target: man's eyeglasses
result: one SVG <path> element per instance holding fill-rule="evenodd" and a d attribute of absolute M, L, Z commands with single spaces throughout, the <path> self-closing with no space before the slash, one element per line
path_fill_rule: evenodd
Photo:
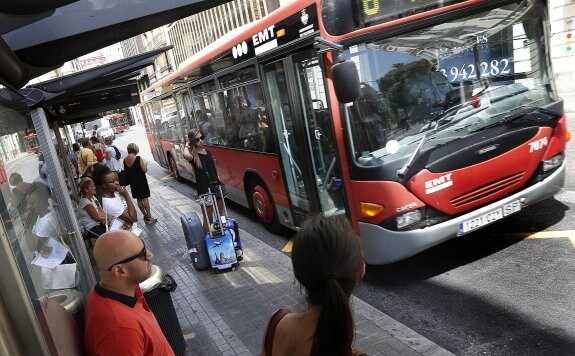
<path fill-rule="evenodd" d="M 145 242 L 142 249 L 138 254 L 137 254 L 122 260 L 116 263 L 115 263 L 108 268 L 108 272 L 109 270 L 110 272 L 115 265 L 127 263 L 139 258 L 144 258 L 144 261 L 148 260 L 147 259 L 147 252 Z"/>
<path fill-rule="evenodd" d="M 204 136 L 199 136 L 201 137 L 197 137 L 196 140 L 195 138 L 196 142 L 199 142 L 204 139 Z"/>

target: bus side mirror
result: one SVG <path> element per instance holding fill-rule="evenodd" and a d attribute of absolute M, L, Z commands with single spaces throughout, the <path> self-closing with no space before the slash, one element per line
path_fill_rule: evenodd
<path fill-rule="evenodd" d="M 345 61 L 332 65 L 332 78 L 336 95 L 340 103 L 349 103 L 355 101 L 360 95 L 360 83 L 357 69 L 354 62 L 350 61 Z"/>

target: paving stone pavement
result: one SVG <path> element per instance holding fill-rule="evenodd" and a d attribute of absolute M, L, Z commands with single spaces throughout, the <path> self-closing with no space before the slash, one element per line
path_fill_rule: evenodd
<path fill-rule="evenodd" d="M 201 216 L 200 206 L 193 200 L 164 185 L 161 181 L 148 175 L 151 192 L 150 202 L 152 213 L 159 220 L 155 224 L 145 225 L 141 216 L 139 223 L 143 230 L 142 237 L 154 254 L 153 263 L 159 266 L 176 280 L 178 287 L 171 295 L 187 345 L 186 355 L 256 355 L 260 353 L 262 337 L 269 317 L 277 308 L 287 308 L 298 311 L 305 309 L 305 300 L 299 285 L 294 279 L 289 256 L 269 246 L 240 228 L 240 234 L 245 254 L 244 259 L 237 270 L 214 275 L 211 271 L 195 271 L 186 253 L 187 249 L 179 219 L 181 214 L 194 211 Z M 355 347 L 371 355 L 451 355 L 451 353 L 359 299 L 354 297 L 352 301 L 356 323 Z"/>

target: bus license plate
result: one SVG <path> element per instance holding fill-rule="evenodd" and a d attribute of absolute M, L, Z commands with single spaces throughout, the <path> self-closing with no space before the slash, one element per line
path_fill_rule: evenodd
<path fill-rule="evenodd" d="M 519 200 L 517 200 L 504 205 L 501 207 L 495 210 L 485 214 L 479 217 L 462 222 L 459 227 L 459 231 L 458 235 L 460 236 L 480 228 L 521 210 L 521 205 Z"/>

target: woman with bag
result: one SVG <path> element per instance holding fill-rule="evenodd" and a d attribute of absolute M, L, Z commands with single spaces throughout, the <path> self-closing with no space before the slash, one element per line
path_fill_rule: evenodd
<path fill-rule="evenodd" d="M 147 165 L 142 158 L 138 156 L 139 148 L 135 143 L 130 143 L 127 147 L 128 154 L 123 161 L 125 177 L 131 186 L 132 198 L 136 199 L 138 206 L 144 217 L 145 224 L 150 224 L 154 223 L 158 220 L 152 217 L 149 203 L 150 191 L 146 175 L 147 169 Z"/>
<path fill-rule="evenodd" d="M 217 200 L 217 207 L 220 212 L 224 211 L 222 199 L 225 197 L 225 190 L 221 190 L 224 192 L 224 197 L 220 196 L 219 185 L 225 188 L 218 177 L 214 161 L 210 153 L 204 146 L 204 137 L 199 129 L 195 128 L 188 132 L 188 140 L 183 153 L 183 157 L 190 162 L 194 170 L 196 181 L 196 186 L 198 195 L 202 200 L 202 195 L 208 193 L 208 189 L 211 189 L 211 192 L 216 194 Z M 211 217 L 213 214 L 212 199 L 203 199 L 202 203 L 207 207 L 207 215 Z M 204 216 L 203 227 L 205 232 L 209 232 L 209 225 L 211 223 L 206 220 L 206 216 Z"/>
<path fill-rule="evenodd" d="M 292 264 L 295 277 L 305 290 L 308 303 L 308 309 L 298 314 L 285 309 L 278 310 L 269 321 L 264 337 L 261 356 L 279 355 L 364 355 L 352 347 L 354 336 L 354 323 L 350 300 L 353 291 L 365 274 L 365 266 L 359 239 L 344 215 L 328 217 L 321 215 L 314 215 L 307 219 L 302 225 L 295 238 L 292 250 Z"/>
<path fill-rule="evenodd" d="M 96 198 L 96 186 L 94 182 L 91 178 L 87 177 L 82 179 L 79 185 L 80 199 L 78 203 L 77 216 L 79 224 L 83 229 L 83 237 L 85 240 L 96 239 L 101 235 L 107 231 L 107 224 L 108 220 L 104 211 L 100 204 Z"/>

